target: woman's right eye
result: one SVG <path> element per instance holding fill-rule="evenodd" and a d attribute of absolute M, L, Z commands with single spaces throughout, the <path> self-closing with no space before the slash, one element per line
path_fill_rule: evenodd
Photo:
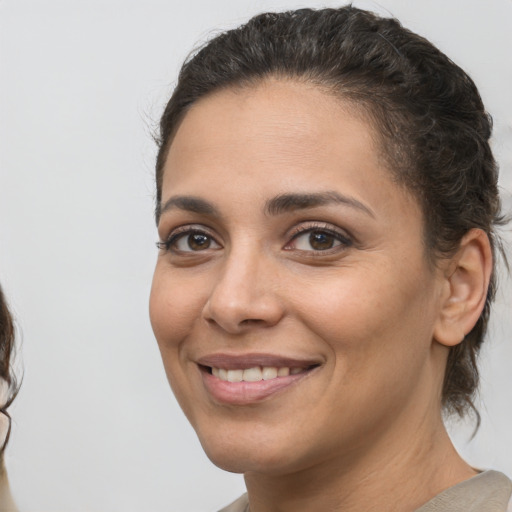
<path fill-rule="evenodd" d="M 196 252 L 204 251 L 208 249 L 219 249 L 220 245 L 215 240 L 212 236 L 204 232 L 196 230 L 190 230 L 173 234 L 165 241 L 157 243 L 157 248 L 179 253 Z"/>

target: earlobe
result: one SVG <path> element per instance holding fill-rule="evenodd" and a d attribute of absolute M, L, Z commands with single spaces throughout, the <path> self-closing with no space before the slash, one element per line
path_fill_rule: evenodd
<path fill-rule="evenodd" d="M 492 268 L 492 252 L 487 234 L 482 229 L 472 229 L 464 236 L 456 253 L 449 261 L 447 265 L 443 285 L 444 285 L 439 316 L 434 329 L 434 340 L 446 346 L 454 346 L 461 342 L 474 326 L 478 320 L 485 304 Z"/>

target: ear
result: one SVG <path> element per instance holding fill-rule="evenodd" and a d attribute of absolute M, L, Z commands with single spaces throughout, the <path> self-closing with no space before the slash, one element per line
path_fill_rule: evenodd
<path fill-rule="evenodd" d="M 487 235 L 482 229 L 471 229 L 463 238 L 455 255 L 447 261 L 445 268 L 442 295 L 439 316 L 434 329 L 434 339 L 443 345 L 451 347 L 461 342 L 474 326 L 478 320 L 485 304 L 493 264 L 491 246 Z"/>

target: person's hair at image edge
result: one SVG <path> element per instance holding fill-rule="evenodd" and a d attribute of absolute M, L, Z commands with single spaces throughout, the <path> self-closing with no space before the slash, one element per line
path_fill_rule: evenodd
<path fill-rule="evenodd" d="M 0 378 L 2 382 L 2 393 L 0 405 L 0 413 L 6 417 L 8 421 L 8 428 L 3 441 L 0 447 L 0 457 L 2 456 L 9 439 L 11 430 L 11 419 L 7 410 L 16 396 L 18 389 L 16 377 L 12 369 L 12 359 L 15 346 L 15 330 L 14 323 L 2 290 L 0 286 Z"/>
<path fill-rule="evenodd" d="M 188 110 L 197 100 L 221 89 L 250 87 L 270 78 L 290 79 L 312 84 L 352 104 L 377 129 L 382 156 L 395 180 L 409 190 L 421 204 L 425 223 L 424 238 L 428 258 L 434 266 L 437 259 L 454 254 L 465 234 L 473 228 L 480 228 L 488 235 L 494 256 L 504 250 L 494 228 L 506 222 L 501 210 L 498 188 L 498 170 L 489 143 L 493 125 L 474 83 L 468 75 L 428 41 L 404 28 L 395 18 L 384 18 L 349 5 L 338 9 L 302 9 L 295 11 L 257 15 L 244 25 L 216 36 L 188 59 L 182 67 L 176 87 L 161 118 L 156 167 L 157 198 L 156 217 L 158 222 L 165 160 L 175 133 Z M 480 421 L 474 403 L 479 377 L 476 359 L 487 329 L 490 310 L 496 287 L 496 266 L 495 262 L 484 308 L 477 323 L 459 344 L 450 349 L 442 392 L 442 405 L 446 413 L 456 413 L 461 416 L 472 410 Z"/>

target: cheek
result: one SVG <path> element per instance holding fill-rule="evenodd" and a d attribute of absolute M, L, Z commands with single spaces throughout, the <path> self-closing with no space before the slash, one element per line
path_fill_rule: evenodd
<path fill-rule="evenodd" d="M 192 281 L 180 279 L 172 273 L 162 269 L 157 265 L 153 279 L 149 304 L 150 318 L 153 330 L 161 351 L 168 349 L 178 349 L 180 343 L 191 331 L 195 323 L 200 316 L 204 303 L 205 297 L 199 291 Z"/>
<path fill-rule="evenodd" d="M 432 326 L 428 310 L 433 308 L 424 297 L 422 287 L 412 280 L 407 283 L 398 281 L 397 277 L 385 279 L 380 272 L 367 271 L 350 277 L 348 271 L 340 282 L 330 280 L 323 290 L 323 299 L 311 300 L 311 294 L 304 294 L 305 299 L 309 295 L 310 301 L 305 301 L 300 314 L 309 330 L 329 348 L 331 355 L 329 359 L 330 377 L 325 399 L 320 400 L 324 405 L 323 410 L 328 410 L 332 431 L 344 430 L 341 425 L 348 431 L 356 424 L 361 428 L 371 428 L 377 418 L 380 422 L 388 421 L 426 381 L 422 376 L 427 378 Z"/>
<path fill-rule="evenodd" d="M 368 361 L 374 361 L 376 368 L 381 362 L 383 367 L 394 367 L 398 358 L 411 356 L 416 351 L 426 352 L 432 336 L 435 308 L 432 300 L 431 279 L 424 279 L 422 284 L 421 273 L 404 271 L 403 267 L 388 263 L 383 266 L 385 271 L 378 266 L 367 266 L 361 269 L 349 268 L 340 270 L 329 279 L 325 279 L 321 287 L 309 285 L 301 296 L 301 315 L 310 330 L 315 333 L 328 344 L 339 364 L 351 364 L 345 370 L 351 373 L 357 371 L 368 372 Z M 319 288 L 323 293 L 315 293 Z"/>
<path fill-rule="evenodd" d="M 184 342 L 193 330 L 202 310 L 201 297 L 191 291 L 197 289 L 189 283 L 185 283 L 157 265 L 153 279 L 149 304 L 150 319 L 154 334 L 158 344 L 168 381 L 179 403 L 187 417 L 192 421 L 193 417 L 191 405 L 189 398 L 192 392 L 186 374 L 188 367 L 182 348 Z"/>

